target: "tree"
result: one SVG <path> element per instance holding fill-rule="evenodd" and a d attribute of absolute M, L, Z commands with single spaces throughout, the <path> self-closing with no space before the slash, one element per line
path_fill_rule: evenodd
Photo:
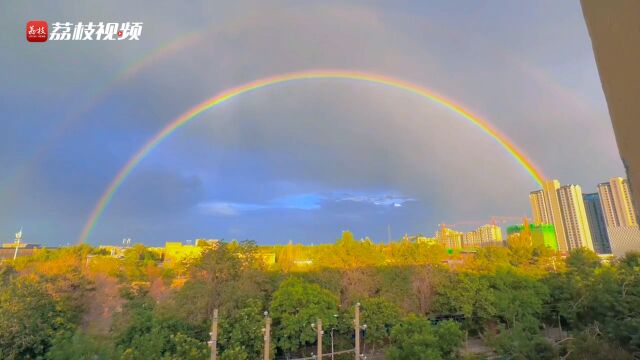
<path fill-rule="evenodd" d="M 557 353 L 552 344 L 543 337 L 537 334 L 532 334 L 529 329 L 526 329 L 519 325 L 509 329 L 502 328 L 499 334 L 494 338 L 489 340 L 489 344 L 494 348 L 497 353 L 507 359 L 522 360 L 546 360 L 557 359 Z"/>
<path fill-rule="evenodd" d="M 60 310 L 57 303 L 45 290 L 43 286 L 33 279 L 25 278 L 19 278 L 0 287 L 0 358 L 9 360 L 16 359 L 31 359 L 42 358 L 50 348 L 54 339 L 74 330 L 74 325 L 70 320 L 69 315 Z"/>
<path fill-rule="evenodd" d="M 383 346 L 389 339 L 393 327 L 399 321 L 401 313 L 399 308 L 395 305 L 379 297 L 366 299 L 362 301 L 362 323 L 367 325 L 367 332 L 366 334 L 367 342 L 373 346 L 374 352 L 376 346 Z"/>
<path fill-rule="evenodd" d="M 172 314 L 157 314 L 155 306 L 155 301 L 145 294 L 141 294 L 130 299 L 122 313 L 115 323 L 114 338 L 116 347 L 122 354 L 122 360 L 165 359 L 175 359 L 184 358 L 194 360 L 206 358 L 207 350 L 206 339 L 208 339 L 208 329 L 201 325 L 193 325 Z"/>
<path fill-rule="evenodd" d="M 237 312 L 221 317 L 219 343 L 223 353 L 237 353 L 241 351 L 245 354 L 247 358 L 256 359 L 261 357 L 263 350 L 263 334 L 262 330 L 264 325 L 263 305 L 259 300 L 252 299 L 247 301 L 244 306 Z"/>
<path fill-rule="evenodd" d="M 335 245 L 331 246 L 330 251 L 324 253 L 319 260 L 324 265 L 330 267 L 335 267 L 343 269 L 359 268 L 379 265 L 383 263 L 384 257 L 375 244 L 369 241 L 360 241 L 356 240 L 350 231 L 344 231 L 341 238 L 336 241 Z"/>
<path fill-rule="evenodd" d="M 494 304 L 497 316 L 510 328 L 520 324 L 522 329 L 526 329 L 534 333 L 538 331 L 539 319 L 543 312 L 543 306 L 549 296 L 547 287 L 535 279 L 531 278 L 527 276 L 519 275 L 511 271 L 502 270 L 497 272 L 494 276 L 490 277 L 491 285 L 495 297 Z"/>
<path fill-rule="evenodd" d="M 455 275 L 451 273 L 448 278 L 441 281 L 437 290 L 437 294 L 434 300 L 433 307 L 433 313 L 444 315 L 455 315 L 460 314 L 464 315 L 465 319 L 464 325 L 467 330 L 478 332 L 482 332 L 486 324 L 494 319 L 496 314 L 495 295 L 494 291 L 490 286 L 489 280 L 485 277 L 468 274 Z"/>
<path fill-rule="evenodd" d="M 274 293 L 270 308 L 270 313 L 273 319 L 275 340 L 278 347 L 287 353 L 293 352 L 306 345 L 314 342 L 316 338 L 315 332 L 310 325 L 316 322 L 316 318 L 321 318 L 326 329 L 336 325 L 337 321 L 334 316 L 338 311 L 338 300 L 330 291 L 321 288 L 317 285 L 308 283 L 297 277 L 290 277 L 282 282 L 279 287 Z"/>
<path fill-rule="evenodd" d="M 163 357 L 163 360 L 204 360 L 209 358 L 210 352 L 210 348 L 203 342 L 178 332 L 174 335 L 170 336 L 171 341 L 175 347 L 175 351 L 171 354 L 168 354 Z"/>
<path fill-rule="evenodd" d="M 232 348 L 227 349 L 222 352 L 220 357 L 220 360 L 248 360 L 250 359 L 245 350 L 241 349 L 243 348 L 232 347 Z"/>
<path fill-rule="evenodd" d="M 572 251 L 565 261 L 569 271 L 577 275 L 587 277 L 593 273 L 595 269 L 600 266 L 600 260 L 597 254 L 590 250 L 585 248 L 579 248 Z"/>
<path fill-rule="evenodd" d="M 610 343 L 603 337 L 598 335 L 592 331 L 587 330 L 577 334 L 577 335 L 572 341 L 568 342 L 568 346 L 562 350 L 565 359 L 572 360 L 580 360 L 584 359 L 599 360 L 607 360 L 611 359 L 622 360 L 629 360 L 633 359 L 633 355 L 627 352 L 615 344 Z"/>
<path fill-rule="evenodd" d="M 45 357 L 49 360 L 65 360 L 69 359 L 86 360 L 103 360 L 116 359 L 116 355 L 110 345 L 105 343 L 100 343 L 91 337 L 79 332 L 69 336 L 60 336 L 53 341 L 53 345 Z"/>
<path fill-rule="evenodd" d="M 456 323 L 449 321 L 442 322 L 437 325 L 432 325 L 430 321 L 426 318 L 410 315 L 397 325 L 393 329 L 391 333 L 391 345 L 387 352 L 387 358 L 391 360 L 402 360 L 406 359 L 425 360 L 456 359 L 458 350 L 463 343 L 463 334 Z"/>
<path fill-rule="evenodd" d="M 136 244 L 131 248 L 127 249 L 124 254 L 124 258 L 122 262 L 124 274 L 129 281 L 149 281 L 149 273 L 151 269 L 156 268 L 157 263 L 159 260 L 159 256 L 151 251 L 141 244 Z"/>

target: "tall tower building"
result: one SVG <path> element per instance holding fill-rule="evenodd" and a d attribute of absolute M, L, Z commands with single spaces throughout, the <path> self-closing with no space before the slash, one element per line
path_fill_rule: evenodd
<path fill-rule="evenodd" d="M 583 194 L 583 198 L 593 244 L 595 251 L 600 254 L 611 254 L 611 247 L 607 231 L 599 194 L 597 193 L 591 193 L 589 194 Z"/>
<path fill-rule="evenodd" d="M 629 186 L 626 180 L 618 177 L 612 179 L 608 182 L 602 183 L 598 185 L 598 193 L 600 197 L 601 205 L 612 254 L 615 256 L 621 256 L 630 251 L 640 251 L 640 231 L 636 216 L 636 211 L 631 201 L 631 196 Z"/>
<path fill-rule="evenodd" d="M 543 183 L 543 189 L 530 193 L 530 198 L 533 216 L 535 225 L 550 224 L 554 225 L 558 246 L 558 250 L 562 252 L 566 252 L 570 250 L 567 242 L 563 220 L 563 216 L 558 197 L 558 191 L 560 184 L 558 180 L 545 180 Z"/>
<path fill-rule="evenodd" d="M 531 204 L 533 219 L 534 224 L 552 224 L 553 222 L 550 216 L 545 199 L 544 192 L 543 190 L 538 190 L 530 193 L 529 197 Z"/>
<path fill-rule="evenodd" d="M 571 250 L 583 247 L 593 250 L 593 245 L 585 208 L 582 195 L 581 187 L 578 185 L 566 185 L 558 188 L 557 193 L 562 215 L 562 219 L 564 226 L 564 235 L 566 239 L 566 243 L 569 250 Z"/>
<path fill-rule="evenodd" d="M 598 192 L 600 196 L 605 222 L 607 227 L 620 227 L 637 226 L 636 213 L 632 203 L 631 195 L 628 184 L 626 179 L 617 177 L 612 179 L 608 182 L 602 183 L 598 185 Z"/>

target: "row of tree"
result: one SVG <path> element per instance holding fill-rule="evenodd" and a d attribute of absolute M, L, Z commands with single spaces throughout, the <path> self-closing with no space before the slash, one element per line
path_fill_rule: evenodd
<path fill-rule="evenodd" d="M 640 352 L 640 255 L 633 254 L 609 264 L 587 250 L 577 250 L 564 260 L 542 248 L 484 248 L 474 255 L 445 263 L 429 254 L 412 265 L 362 263 L 363 255 L 357 247 L 369 245 L 343 238 L 336 247 L 336 261 L 345 262 L 345 267 L 319 267 L 303 272 L 292 272 L 288 269 L 266 267 L 254 242 L 225 243 L 205 251 L 202 256 L 179 272 L 163 266 L 158 256 L 141 245 L 127 250 L 123 259 L 114 258 L 86 245 L 43 252 L 0 266 L 0 359 L 207 359 L 212 309 L 220 309 L 219 348 L 220 359 L 259 359 L 263 351 L 264 310 L 273 318 L 271 356 L 282 360 L 312 355 L 317 335 L 311 324 L 321 317 L 326 336 L 332 335 L 336 351 L 353 348 L 353 304 L 361 302 L 362 323 L 367 325 L 362 349 L 368 354 L 384 354 L 389 359 L 434 359 L 481 358 L 490 352 L 509 359 L 631 359 Z M 467 345 L 467 338 L 483 345 L 487 349 Z M 327 353 L 331 342 L 324 340 Z"/>

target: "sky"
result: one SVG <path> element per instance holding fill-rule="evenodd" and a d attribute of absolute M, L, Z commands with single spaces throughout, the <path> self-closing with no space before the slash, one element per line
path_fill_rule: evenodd
<path fill-rule="evenodd" d="M 116 0 L 105 2 L 4 1 L 0 11 L 0 241 L 11 241 L 16 230 L 24 228 L 24 241 L 51 246 L 74 244 L 99 198 L 122 166 L 158 131 L 188 109 L 219 92 L 263 77 L 313 69 L 353 70 L 386 75 L 425 87 L 489 121 L 524 152 L 550 178 L 581 185 L 584 192 L 595 192 L 596 183 L 624 175 L 579 1 L 297 1 L 205 1 L 133 2 Z M 252 239 L 262 244 L 333 242 L 345 229 L 378 242 L 408 234 L 433 234 L 440 222 L 464 231 L 501 216 L 503 226 L 530 215 L 528 193 L 539 186 L 501 146 L 457 114 L 423 98 L 390 87 L 345 80 L 318 80 L 287 83 L 243 95 L 211 109 L 167 138 L 142 161 L 120 187 L 88 238 L 90 244 L 119 244 L 124 237 L 150 245 L 201 238 Z M 144 22 L 139 41 L 69 41 L 30 43 L 25 40 L 25 22 L 38 19 L 52 22 Z"/>

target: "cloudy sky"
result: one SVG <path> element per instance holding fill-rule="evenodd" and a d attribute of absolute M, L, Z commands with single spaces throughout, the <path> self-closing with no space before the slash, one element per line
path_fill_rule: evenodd
<path fill-rule="evenodd" d="M 439 93 L 486 119 L 514 142 L 549 177 L 581 185 L 588 193 L 611 176 L 624 176 L 585 25 L 578 1 L 269 1 L 177 1 L 164 5 L 116 0 L 96 2 L 5 1 L 0 6 L 0 238 L 7 242 L 22 225 L 26 240 L 51 246 L 75 242 L 94 205 L 120 168 L 158 130 L 189 108 L 223 90 L 259 78 L 287 72 L 321 68 L 356 70 L 382 74 L 418 84 Z M 88 239 L 93 244 L 117 244 L 125 236 L 150 245 L 197 238 L 252 239 L 264 244 L 294 242 L 317 243 L 333 241 L 346 228 L 379 242 L 408 233 L 432 234 L 439 223 L 459 224 L 460 230 L 487 222 L 493 216 L 516 217 L 529 215 L 528 193 L 538 186 L 505 150 L 458 115 L 424 99 L 396 89 L 354 81 L 314 80 L 280 85 L 243 95 L 211 110 L 170 136 L 148 155 L 121 186 Z M 26 43 L 24 25 L 31 19 L 78 22 L 144 22 L 140 41 L 74 41 Z"/>

